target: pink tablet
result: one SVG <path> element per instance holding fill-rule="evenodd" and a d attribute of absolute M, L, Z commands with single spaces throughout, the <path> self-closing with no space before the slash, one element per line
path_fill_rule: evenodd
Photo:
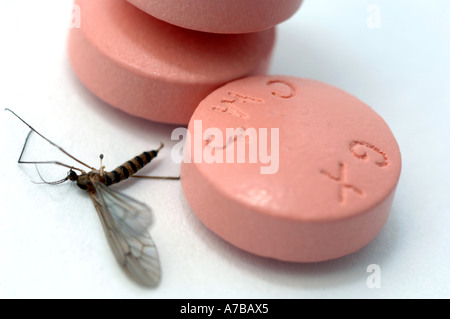
<path fill-rule="evenodd" d="M 144 11 L 157 18 L 172 24 L 194 30 L 216 33 L 246 33 L 260 31 L 270 28 L 290 18 L 299 8 L 303 0 L 187 0 L 127 0 Z"/>
<path fill-rule="evenodd" d="M 388 219 L 401 169 L 401 156 L 396 140 L 384 120 L 368 106 L 353 96 L 337 88 L 312 80 L 282 76 L 260 76 L 238 80 L 218 89 L 201 102 L 190 121 L 181 174 L 182 185 L 192 209 L 206 226 L 230 243 L 252 253 L 285 261 L 302 262 L 317 262 L 336 258 L 352 253 L 369 243 L 380 231 Z"/>
<path fill-rule="evenodd" d="M 87 88 L 100 98 L 113 106 L 133 115 L 160 122 L 179 124 L 187 124 L 193 112 L 203 98 L 215 89 L 232 80 L 254 74 L 265 74 L 268 67 L 275 37 L 274 29 L 252 34 L 236 35 L 226 35 L 210 34 L 180 28 L 161 21 L 145 13 L 123 0 L 76 0 L 75 4 L 79 7 L 80 26 L 71 30 L 69 40 L 69 52 L 71 62 L 76 73 Z"/>

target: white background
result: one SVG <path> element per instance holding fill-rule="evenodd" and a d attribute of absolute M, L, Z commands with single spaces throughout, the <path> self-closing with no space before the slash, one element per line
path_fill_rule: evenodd
<path fill-rule="evenodd" d="M 371 244 L 354 254 L 334 261 L 316 264 L 293 264 L 264 259 L 245 253 L 227 244 L 204 227 L 189 208 L 179 182 L 134 180 L 116 188 L 151 205 L 155 218 L 151 232 L 159 248 L 163 271 L 163 281 L 157 289 L 149 290 L 138 287 L 125 276 L 114 260 L 94 208 L 88 196 L 72 184 L 53 186 L 32 184 L 39 179 L 33 167 L 25 168 L 16 164 L 27 131 L 26 127 L 7 112 L 0 111 L 0 297 L 195 298 L 317 298 L 382 298 L 449 297 L 450 257 L 450 2 L 413 0 L 306 0 L 300 11 L 291 19 L 281 25 L 271 73 L 309 77 L 337 86 L 355 95 L 374 108 L 389 124 L 400 145 L 403 158 L 403 171 L 390 218 L 381 233 Z M 98 166 L 98 154 L 105 153 L 105 165 L 110 169 L 146 149 L 156 147 L 162 139 L 169 146 L 146 173 L 157 175 L 177 175 L 180 167 L 170 161 L 170 133 L 175 127 L 157 124 L 131 117 L 108 106 L 89 93 L 78 81 L 67 62 L 66 41 L 72 6 L 70 0 L 1 0 L 0 5 L 0 108 L 10 107 L 54 141 L 92 165 Z M 26 155 L 28 159 L 52 159 L 58 154 L 35 139 Z M 367 268 L 371 263 L 381 266 L 381 289 L 370 289 L 366 286 Z M 371 13 L 367 11 L 371 3 L 380 8 L 381 28 L 368 28 Z M 42 173 L 63 177 L 66 171 L 47 171 Z"/>

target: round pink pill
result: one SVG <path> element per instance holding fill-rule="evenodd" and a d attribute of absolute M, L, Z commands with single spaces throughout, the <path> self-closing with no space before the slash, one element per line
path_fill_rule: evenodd
<path fill-rule="evenodd" d="M 275 37 L 274 29 L 252 34 L 236 35 L 226 35 L 210 34 L 180 28 L 161 21 L 145 13 L 123 0 L 75 0 L 76 16 L 74 26 L 70 32 L 69 47 L 70 60 L 76 73 L 86 87 L 100 98 L 113 106 L 133 115 L 160 122 L 179 124 L 187 124 L 193 112 L 203 98 L 215 89 L 232 80 L 250 75 L 265 74 L 268 68 Z"/>
<path fill-rule="evenodd" d="M 206 226 L 230 243 L 252 253 L 285 261 L 302 262 L 318 262 L 336 258 L 352 253 L 369 243 L 379 232 L 388 219 L 401 169 L 401 155 L 396 141 L 385 121 L 364 103 L 340 89 L 312 80 L 282 76 L 261 76 L 238 80 L 218 89 L 201 102 L 190 121 L 181 174 L 182 185 L 192 209 Z"/>
<path fill-rule="evenodd" d="M 270 28 L 290 18 L 299 8 L 303 0 L 187 0 L 128 0 L 128 1 L 149 14 L 157 18 L 172 24 L 189 29 L 207 32 L 218 33 L 246 33 L 260 31 Z"/>

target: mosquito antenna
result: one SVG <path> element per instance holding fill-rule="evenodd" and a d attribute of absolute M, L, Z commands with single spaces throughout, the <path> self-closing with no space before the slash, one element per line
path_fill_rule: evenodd
<path fill-rule="evenodd" d="M 33 131 L 53 146 L 57 148 L 66 155 L 77 162 L 88 168 L 92 170 L 96 169 L 86 164 L 80 160 L 76 158 L 70 154 L 61 147 L 50 140 L 40 133 L 30 125 L 26 122 L 12 110 L 8 108 L 5 108 L 5 111 L 9 111 L 10 112 L 26 125 Z M 29 135 L 26 139 L 28 140 Z"/>
<path fill-rule="evenodd" d="M 42 176 L 39 170 L 37 165 L 35 165 L 36 170 L 39 176 L 43 182 L 43 183 L 31 181 L 36 184 L 41 184 L 56 185 L 61 184 L 65 182 L 69 179 L 69 176 L 67 176 L 64 178 L 60 180 L 52 182 L 47 182 Z"/>

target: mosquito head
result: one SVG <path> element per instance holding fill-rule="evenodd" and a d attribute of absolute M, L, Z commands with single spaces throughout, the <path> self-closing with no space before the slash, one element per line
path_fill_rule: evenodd
<path fill-rule="evenodd" d="M 74 171 L 71 169 L 68 174 L 68 179 L 71 181 L 78 181 L 78 176 L 75 171 Z"/>

